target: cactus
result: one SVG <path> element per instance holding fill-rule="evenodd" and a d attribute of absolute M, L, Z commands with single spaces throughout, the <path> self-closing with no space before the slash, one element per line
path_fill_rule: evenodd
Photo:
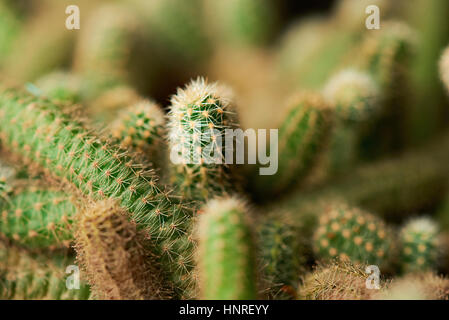
<path fill-rule="evenodd" d="M 385 291 L 376 296 L 377 299 L 386 300 L 449 300 L 449 279 L 446 277 L 439 276 L 432 272 L 422 272 L 420 273 L 414 273 L 407 275 L 404 277 L 393 280 L 392 282 Z"/>
<path fill-rule="evenodd" d="M 340 262 L 327 265 L 318 266 L 314 271 L 304 276 L 301 284 L 298 290 L 299 299 L 304 300 L 369 300 L 373 298 L 374 294 L 378 290 L 372 290 L 366 287 L 366 281 L 369 275 L 365 271 L 364 265 L 354 265 L 347 262 L 345 263 Z"/>
<path fill-rule="evenodd" d="M 266 194 L 268 191 L 278 194 L 293 186 L 298 180 L 306 175 L 313 164 L 325 141 L 331 125 L 331 116 L 330 107 L 324 101 L 320 95 L 313 93 L 304 93 L 294 97 L 289 104 L 290 106 L 283 122 L 280 127 L 278 137 L 278 171 L 273 175 L 265 176 L 257 175 L 254 179 L 253 187 L 258 195 Z"/>
<path fill-rule="evenodd" d="M 161 150 L 163 147 L 163 141 L 165 134 L 165 123 L 164 114 L 159 105 L 152 101 L 148 100 L 144 100 L 121 111 L 117 120 L 110 126 L 114 137 L 121 143 L 123 148 L 130 147 L 140 153 L 144 153 L 146 157 L 154 163 L 154 168 L 160 168 L 163 166 L 164 156 Z"/>
<path fill-rule="evenodd" d="M 79 289 L 68 289 L 66 283 L 67 279 L 66 268 L 70 265 L 74 265 L 74 260 L 72 257 L 58 254 L 51 257 L 44 255 L 35 256 L 17 247 L 9 246 L 0 241 L 0 299 L 34 300 L 38 299 L 63 300 L 85 300 L 90 298 L 90 288 L 81 280 Z"/>
<path fill-rule="evenodd" d="M 20 31 L 21 27 L 21 22 L 16 11 L 8 4 L 4 1 L 0 1 L 0 19 L 1 23 L 0 32 L 0 64 L 2 64 L 4 59 L 9 53 L 15 42 L 17 35 Z"/>
<path fill-rule="evenodd" d="M 185 89 L 179 89 L 176 95 L 172 97 L 168 123 L 169 133 L 170 160 L 174 162 L 172 178 L 174 183 L 187 198 L 197 200 L 204 200 L 216 195 L 224 194 L 229 187 L 229 167 L 225 164 L 226 146 L 225 135 L 226 129 L 232 128 L 234 124 L 232 104 L 232 98 L 227 88 L 217 83 L 207 83 L 202 77 L 190 83 Z"/>
<path fill-rule="evenodd" d="M 0 203 L 1 218 L 0 219 L 0 233 L 20 244 L 32 248 L 46 248 L 69 247 L 73 237 L 71 228 L 74 217 L 76 213 L 76 209 L 71 198 L 66 194 L 62 192 L 49 189 L 33 188 L 22 190 L 16 188 L 13 194 Z"/>
<path fill-rule="evenodd" d="M 276 220 L 274 216 L 265 217 L 263 223 L 259 228 L 259 247 L 261 258 L 262 272 L 269 297 L 275 299 L 294 299 L 296 296 L 296 289 L 300 271 L 303 263 L 301 259 L 303 252 L 298 234 L 298 228 L 292 223 L 286 223 Z"/>
<path fill-rule="evenodd" d="M 256 299 L 255 279 L 256 269 L 252 236 L 248 224 L 245 220 L 248 213 L 241 200 L 234 198 L 212 199 L 206 206 L 199 220 L 198 233 L 199 242 L 198 253 L 198 264 L 201 295 L 202 299 L 216 299 L 220 300 L 239 299 Z"/>
<path fill-rule="evenodd" d="M 56 71 L 43 76 L 37 80 L 36 79 L 35 85 L 29 85 L 29 89 L 33 94 L 35 90 L 37 95 L 41 95 L 52 100 L 56 103 L 69 104 L 73 104 L 81 102 L 83 92 L 81 80 L 80 78 L 73 74 L 61 71 Z"/>
<path fill-rule="evenodd" d="M 438 227 L 432 219 L 423 217 L 425 218 L 416 218 L 410 221 L 402 227 L 400 235 L 401 245 L 401 262 L 403 271 L 408 272 L 435 270 L 437 266 L 437 262 L 439 255 Z"/>
<path fill-rule="evenodd" d="M 212 25 L 213 33 L 213 39 L 220 41 L 218 42 L 237 46 L 260 46 L 266 44 L 271 37 L 277 20 L 276 9 L 272 0 L 204 0 L 207 22 Z"/>
<path fill-rule="evenodd" d="M 393 241 L 388 230 L 383 221 L 376 217 L 357 208 L 349 208 L 343 205 L 333 207 L 322 215 L 319 220 L 319 225 L 314 234 L 314 250 L 317 256 L 326 260 L 333 259 L 339 259 L 343 261 L 351 261 L 357 264 L 364 263 L 362 264 L 377 265 L 380 267 L 388 267 L 393 256 Z"/>
<path fill-rule="evenodd" d="M 442 57 L 441 57 L 439 66 L 440 68 L 440 73 L 443 83 L 449 92 L 449 47 L 447 47 L 443 53 Z"/>
<path fill-rule="evenodd" d="M 178 242 L 178 237 L 185 235 L 190 226 L 191 211 L 179 203 L 179 199 L 160 188 L 157 184 L 155 175 L 133 161 L 129 154 L 113 146 L 109 146 L 102 138 L 92 132 L 81 123 L 65 113 L 52 103 L 14 90 L 7 90 L 0 93 L 0 113 L 5 124 L 1 129 L 3 144 L 11 150 L 48 170 L 52 174 L 62 179 L 83 193 L 94 199 L 114 198 L 118 200 L 121 206 L 130 213 L 130 219 L 134 220 L 146 233 L 148 238 L 154 239 L 164 264 L 174 274 L 190 275 L 193 244 L 191 240 L 184 241 L 184 245 L 173 245 L 173 241 Z M 179 281 L 188 286 L 188 276 L 178 276 Z"/>
<path fill-rule="evenodd" d="M 168 298 L 168 288 L 164 293 L 164 288 L 155 258 L 144 245 L 134 223 L 128 221 L 126 217 L 127 213 L 112 200 L 106 200 L 96 203 L 82 213 L 77 228 L 76 242 L 77 258 L 85 270 L 94 296 L 99 299 L 132 299 L 136 300 Z"/>

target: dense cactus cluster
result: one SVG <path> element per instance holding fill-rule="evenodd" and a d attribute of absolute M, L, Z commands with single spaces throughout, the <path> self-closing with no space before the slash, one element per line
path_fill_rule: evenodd
<path fill-rule="evenodd" d="M 337 1 L 327 14 L 295 17 L 289 12 L 288 1 L 260 0 L 133 0 L 118 2 L 85 0 L 22 2 L 0 0 L 0 299 L 306 299 L 310 300 L 449 299 L 449 136 L 448 129 L 449 51 L 449 7 L 446 0 L 415 0 L 412 11 L 405 0 Z M 65 28 L 66 5 L 78 5 L 82 17 L 80 30 Z M 365 24 L 367 5 L 380 7 L 380 28 L 370 30 Z M 434 13 L 435 19 L 421 17 L 414 11 Z"/>

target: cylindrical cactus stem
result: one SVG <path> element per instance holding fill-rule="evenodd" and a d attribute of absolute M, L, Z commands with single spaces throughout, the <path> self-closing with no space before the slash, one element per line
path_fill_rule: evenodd
<path fill-rule="evenodd" d="M 300 300 L 371 300 L 378 291 L 368 288 L 366 284 L 369 276 L 366 272 L 365 265 L 352 264 L 347 262 L 340 262 L 327 265 L 320 265 L 312 272 L 303 277 L 298 290 L 298 295 Z M 382 291 L 383 289 L 383 283 L 378 283 Z"/>
<path fill-rule="evenodd" d="M 73 239 L 72 224 L 76 212 L 76 208 L 74 204 L 74 199 L 63 192 L 54 190 L 36 187 L 22 189 L 17 187 L 8 198 L 0 202 L 0 234 L 24 246 L 31 248 L 48 248 L 69 247 L 72 239 Z"/>
<path fill-rule="evenodd" d="M 25 250 L 14 246 L 8 245 L 0 241 L 0 299 L 17 300 L 25 300 L 29 299 L 36 300 L 86 300 L 90 298 L 90 287 L 84 282 L 82 273 L 75 274 L 76 270 L 76 265 L 73 257 L 57 254 L 50 257 L 46 254 L 35 255 L 29 253 Z M 74 281 L 70 284 L 76 285 L 76 281 L 75 277 L 79 276 L 79 288 L 75 287 L 71 288 L 67 286 L 69 276 L 72 276 Z M 73 274 L 66 273 L 67 270 Z"/>
<path fill-rule="evenodd" d="M 314 235 L 314 250 L 317 257 L 327 260 L 338 259 L 344 261 L 351 261 L 357 264 L 361 263 L 371 265 L 376 265 L 380 268 L 388 268 L 394 256 L 393 246 L 394 242 L 388 229 L 382 220 L 357 208 L 351 208 L 343 204 L 337 204 L 330 207 L 329 210 L 320 216 L 319 223 Z"/>
<path fill-rule="evenodd" d="M 321 149 L 325 144 L 332 122 L 332 114 L 329 106 L 322 98 L 319 94 L 309 92 L 300 94 L 292 98 L 289 109 L 279 130 L 278 137 L 278 141 L 270 141 L 270 145 L 276 145 L 278 150 L 278 156 L 277 160 L 278 164 L 277 172 L 272 175 L 259 175 L 259 171 L 251 183 L 256 195 L 265 195 L 272 192 L 279 194 L 295 184 L 299 184 L 298 181 L 306 175 L 314 164 L 317 156 Z M 276 150 L 269 150 L 273 153 Z"/>
<path fill-rule="evenodd" d="M 248 213 L 241 200 L 234 198 L 216 198 L 207 203 L 203 213 L 200 217 L 198 228 L 199 245 L 198 250 L 198 268 L 200 283 L 201 299 L 230 299 L 243 300 L 256 299 L 257 295 L 256 282 L 256 267 L 253 241 L 249 225 L 246 220 Z"/>
<path fill-rule="evenodd" d="M 100 200 L 108 198 L 116 199 L 122 208 L 129 212 L 131 220 L 135 221 L 140 229 L 144 230 L 148 238 L 152 239 L 165 262 L 164 266 L 168 272 L 175 272 L 180 267 L 177 263 L 180 259 L 189 266 L 192 259 L 192 250 L 177 247 L 172 250 L 162 250 L 162 242 L 171 241 L 185 235 L 190 227 L 192 211 L 181 203 L 181 199 L 158 185 L 156 176 L 141 165 L 133 161 L 132 155 L 114 146 L 110 146 L 102 137 L 94 133 L 90 129 L 49 101 L 40 99 L 14 90 L 0 90 L 0 117 L 4 123 L 1 127 L 2 146 L 30 161 L 38 164 L 48 170 L 50 174 L 58 177 L 94 200 Z M 186 279 L 190 273 L 191 267 L 185 270 Z"/>
<path fill-rule="evenodd" d="M 165 127 L 165 116 L 160 106 L 154 102 L 149 100 L 143 100 L 121 111 L 117 120 L 111 126 L 112 133 L 124 149 L 131 148 L 142 154 L 153 163 L 155 168 L 160 168 L 164 166 L 165 159 L 165 155 L 163 151 L 164 147 Z"/>
<path fill-rule="evenodd" d="M 226 164 L 228 143 L 225 138 L 226 130 L 234 127 L 234 120 L 231 94 L 228 88 L 216 83 L 209 83 L 201 77 L 187 85 L 185 89 L 179 89 L 176 95 L 172 97 L 168 125 L 169 129 L 170 161 L 174 164 L 172 178 L 173 182 L 187 198 L 202 201 L 217 195 L 224 194 L 230 186 L 230 167 Z"/>
<path fill-rule="evenodd" d="M 383 300 L 449 300 L 449 279 L 438 275 L 432 272 L 420 272 L 418 273 L 411 273 L 401 278 L 395 279 L 388 286 L 387 290 L 381 292 L 375 296 L 376 299 Z"/>
<path fill-rule="evenodd" d="M 441 80 L 442 78 L 443 83 L 449 92 L 449 47 L 447 47 L 443 53 L 442 57 L 441 58 L 439 66 L 440 70 Z"/>
<path fill-rule="evenodd" d="M 160 299 L 168 297 L 168 290 L 164 292 L 164 285 L 161 273 L 158 269 L 158 264 L 155 257 L 145 246 L 135 224 L 127 220 L 127 213 L 111 199 L 95 203 L 80 214 L 79 222 L 77 226 L 76 241 L 77 258 L 86 272 L 94 297 L 101 299 L 135 299 L 139 300 L 146 299 Z"/>
<path fill-rule="evenodd" d="M 439 251 L 438 226 L 431 218 L 422 217 L 411 220 L 403 226 L 400 233 L 401 249 L 401 257 L 400 259 L 402 271 L 409 272 L 436 270 L 439 256 Z"/>
<path fill-rule="evenodd" d="M 258 245 L 260 253 L 261 274 L 263 285 L 266 289 L 265 291 L 269 298 L 276 299 L 294 299 L 296 296 L 297 287 L 302 261 L 301 257 L 304 257 L 301 246 L 298 229 L 293 223 L 287 223 L 284 221 L 275 221 L 280 218 L 272 215 L 263 218 L 263 223 L 259 228 Z"/>
<path fill-rule="evenodd" d="M 236 46 L 260 46 L 266 44 L 270 39 L 273 34 L 277 20 L 276 11 L 276 7 L 273 1 L 269 0 L 203 0 L 205 6 L 207 22 L 212 26 L 212 39 L 221 44 Z"/>
<path fill-rule="evenodd" d="M 335 110 L 335 116 L 346 123 L 359 123 L 369 119 L 372 115 L 378 111 L 381 100 L 381 92 L 378 85 L 369 73 L 350 68 L 347 68 L 334 75 L 325 85 L 323 91 L 323 96 L 327 102 L 333 106 Z"/>

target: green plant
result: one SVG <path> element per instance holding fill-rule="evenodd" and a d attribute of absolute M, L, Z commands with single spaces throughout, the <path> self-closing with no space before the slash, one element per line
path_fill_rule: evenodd
<path fill-rule="evenodd" d="M 432 219 L 428 218 L 415 218 L 403 226 L 400 233 L 401 247 L 401 262 L 403 271 L 408 272 L 432 270 L 436 270 L 440 249 L 438 237 L 438 227 Z"/>
<path fill-rule="evenodd" d="M 239 199 L 233 198 L 225 198 L 223 199 L 214 199 L 208 202 L 199 220 L 198 231 L 199 244 L 198 251 L 198 268 L 201 296 L 204 299 L 253 299 L 257 298 L 256 283 L 256 269 L 253 240 L 247 219 L 247 210 Z"/>
<path fill-rule="evenodd" d="M 358 264 L 376 265 L 387 268 L 394 254 L 394 241 L 391 237 L 390 232 L 383 222 L 377 217 L 356 208 L 352 208 L 342 205 L 336 205 L 331 207 L 328 211 L 321 215 L 319 219 L 319 225 L 314 234 L 314 250 L 317 256 L 325 260 L 338 259 L 345 261 L 351 261 Z"/>

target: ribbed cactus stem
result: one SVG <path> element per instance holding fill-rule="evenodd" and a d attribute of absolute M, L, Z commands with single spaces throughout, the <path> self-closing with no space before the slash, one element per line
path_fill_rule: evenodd
<path fill-rule="evenodd" d="M 109 144 L 102 138 L 49 101 L 44 101 L 29 95 L 13 90 L 1 90 L 0 95 L 0 115 L 4 124 L 1 128 L 2 144 L 12 152 L 40 165 L 53 175 L 60 178 L 94 200 L 117 199 L 121 207 L 130 213 L 130 219 L 136 222 L 139 229 L 143 229 L 146 233 L 157 245 L 158 251 L 168 271 L 182 270 L 185 275 L 191 270 L 184 265 L 192 260 L 191 255 L 193 242 L 189 241 L 189 247 L 176 247 L 163 245 L 163 242 L 172 242 L 185 235 L 190 226 L 191 211 L 179 203 L 179 199 L 158 187 L 156 176 L 134 161 L 132 155 Z"/>
<path fill-rule="evenodd" d="M 439 66 L 440 68 L 440 73 L 443 83 L 449 92 L 449 47 L 447 47 L 443 53 L 442 57 L 441 58 Z"/>
<path fill-rule="evenodd" d="M 85 270 L 94 295 L 100 299 L 114 300 L 119 299 L 158 299 L 167 298 L 168 292 L 164 292 L 164 286 L 155 256 L 145 247 L 135 224 L 127 220 L 127 213 L 112 200 L 106 200 L 95 203 L 81 214 L 77 228 L 76 242 L 77 258 Z"/>
<path fill-rule="evenodd" d="M 275 174 L 265 176 L 257 175 L 253 184 L 257 193 L 261 195 L 273 192 L 278 194 L 286 190 L 294 185 L 309 172 L 322 148 L 325 144 L 332 122 L 332 114 L 329 106 L 319 94 L 311 93 L 303 93 L 293 97 L 289 103 L 289 108 L 284 120 L 280 126 L 278 136 L 278 143 L 274 142 L 278 148 L 278 169 Z"/>
<path fill-rule="evenodd" d="M 357 208 L 350 208 L 343 204 L 339 205 L 335 204 L 328 209 L 319 219 L 319 225 L 314 235 L 314 251 L 318 257 L 327 260 L 338 259 L 344 261 L 351 261 L 357 264 L 377 265 L 380 267 L 388 267 L 389 264 L 393 257 L 393 241 L 389 232 L 383 221 L 376 217 Z"/>
<path fill-rule="evenodd" d="M 410 221 L 402 227 L 400 235 L 401 245 L 401 266 L 404 272 L 408 272 L 432 270 L 436 270 L 440 247 L 439 248 L 438 229 L 437 224 L 430 218 L 422 217 L 424 218 L 416 218 Z"/>
<path fill-rule="evenodd" d="M 80 288 L 68 288 L 67 283 L 68 277 L 76 275 L 66 273 L 67 267 L 76 265 L 73 257 L 56 254 L 50 258 L 45 255 L 33 255 L 22 249 L 4 244 L 0 241 L 0 299 L 29 300 L 86 300 L 90 298 L 90 288 L 83 280 L 83 274 L 79 274 L 80 278 Z"/>
<path fill-rule="evenodd" d="M 360 265 L 340 262 L 327 265 L 318 266 L 314 271 L 309 273 L 303 278 L 302 283 L 298 289 L 299 299 L 304 300 L 369 300 L 379 291 L 367 288 L 366 281 L 369 275 L 366 271 L 364 265 Z"/>
<path fill-rule="evenodd" d="M 35 187 L 23 189 L 16 188 L 7 200 L 1 201 L 0 206 L 1 217 L 0 220 L 0 234 L 25 246 L 32 248 L 48 248 L 69 247 L 73 237 L 72 230 L 72 224 L 76 211 L 73 198 L 60 191 Z"/>
<path fill-rule="evenodd" d="M 253 241 L 248 222 L 246 221 L 248 212 L 240 200 L 233 198 L 213 199 L 206 206 L 200 218 L 198 229 L 199 246 L 198 251 L 198 258 L 201 298 L 206 299 L 237 299 L 256 299 L 256 270 Z"/>
<path fill-rule="evenodd" d="M 172 180 L 187 198 L 197 200 L 203 200 L 225 193 L 229 186 L 229 166 L 225 165 L 226 147 L 229 147 L 225 140 L 226 129 L 233 129 L 233 111 L 231 94 L 228 88 L 216 83 L 209 83 L 201 77 L 187 85 L 185 89 L 179 89 L 176 95 L 172 97 L 168 125 L 169 129 L 170 159 L 173 164 Z"/>

